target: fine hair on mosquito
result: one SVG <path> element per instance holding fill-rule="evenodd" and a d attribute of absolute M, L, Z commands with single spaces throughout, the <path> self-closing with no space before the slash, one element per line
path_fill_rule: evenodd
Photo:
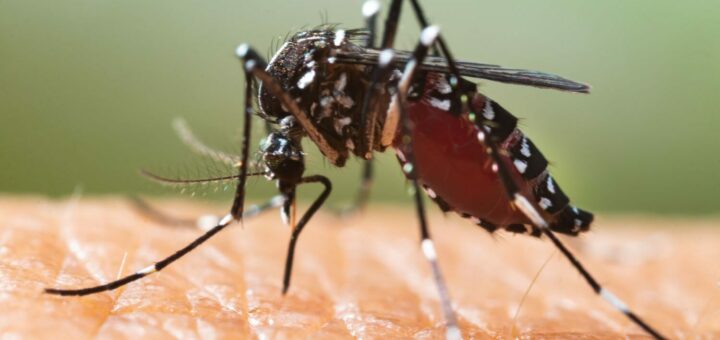
<path fill-rule="evenodd" d="M 86 295 L 114 289 L 161 270 L 188 253 L 228 226 L 272 207 L 280 207 L 284 222 L 292 228 L 284 269 L 282 293 L 289 290 L 296 246 L 302 231 L 332 192 L 332 181 L 320 174 L 307 174 L 302 140 L 308 137 L 329 164 L 342 168 L 351 156 L 364 161 L 361 183 L 355 203 L 359 210 L 366 203 L 374 174 L 372 162 L 375 153 L 392 149 L 396 154 L 402 171 L 412 186 L 420 237 L 419 247 L 431 269 L 446 327 L 446 338 L 458 339 L 462 335 L 441 268 L 426 216 L 423 192 L 444 212 L 455 212 L 488 232 L 507 232 L 547 238 L 579 273 L 594 292 L 652 337 L 665 338 L 657 329 L 646 322 L 619 298 L 598 282 L 555 234 L 576 236 L 589 230 L 594 218 L 592 214 L 575 206 L 548 170 L 548 161 L 534 143 L 517 126 L 518 119 L 498 103 L 478 91 L 477 85 L 466 77 L 578 93 L 588 93 L 590 86 L 547 73 L 456 60 L 438 27 L 430 24 L 418 0 L 409 0 L 411 11 L 421 26 L 417 44 L 411 52 L 394 49 L 403 0 L 391 0 L 383 30 L 377 30 L 381 4 L 375 0 L 368 0 L 362 6 L 365 28 L 345 29 L 332 25 L 324 25 L 298 32 L 289 37 L 267 62 L 248 44 L 242 44 L 235 50 L 245 74 L 245 90 L 241 150 L 239 156 L 217 152 L 194 137 L 186 126 L 175 126 L 181 138 L 194 151 L 235 168 L 236 174 L 214 178 L 176 180 L 149 174 L 154 180 L 167 183 L 201 183 L 236 179 L 234 199 L 227 215 L 217 218 L 204 234 L 171 255 L 132 274 L 99 286 L 76 289 L 47 288 L 46 293 L 61 295 Z M 279 194 L 263 205 L 245 208 L 246 180 L 254 175 L 276 182 Z M 319 185 L 323 190 L 304 213 L 296 212 L 296 190 L 306 184 Z M 252 160 L 251 134 L 254 115 L 265 121 L 266 135 L 261 142 L 258 160 Z"/>
<path fill-rule="evenodd" d="M 236 172 L 239 162 L 239 158 L 235 153 L 221 150 L 207 145 L 195 135 L 186 121 L 181 118 L 177 118 L 172 121 L 172 126 L 177 136 L 184 145 L 200 158 L 194 157 L 184 160 L 178 164 L 154 166 L 147 170 L 143 169 L 139 172 L 151 181 L 175 190 L 181 194 L 196 197 L 200 197 L 220 192 L 226 192 L 234 189 L 237 178 Z"/>

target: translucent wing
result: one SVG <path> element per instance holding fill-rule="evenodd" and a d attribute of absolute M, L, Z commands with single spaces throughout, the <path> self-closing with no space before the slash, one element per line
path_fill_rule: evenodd
<path fill-rule="evenodd" d="M 498 65 L 455 61 L 462 76 L 485 79 L 506 83 L 555 89 L 565 91 L 584 93 L 589 93 L 590 86 L 580 83 L 555 75 L 536 71 L 517 69 L 504 68 Z M 337 62 L 344 63 L 363 64 L 372 65 L 377 63 L 380 51 L 372 49 L 355 49 L 351 51 L 344 51 L 338 50 Z M 428 56 L 421 67 L 422 70 L 445 73 L 448 69 L 446 60 L 442 57 Z M 410 53 L 405 51 L 396 51 L 396 63 L 403 65 L 410 59 Z"/>

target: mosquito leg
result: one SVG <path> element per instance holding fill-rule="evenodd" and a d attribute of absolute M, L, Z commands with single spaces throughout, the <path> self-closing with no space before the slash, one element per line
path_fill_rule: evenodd
<path fill-rule="evenodd" d="M 383 34 L 383 38 L 381 44 L 382 49 L 392 48 L 394 46 L 394 42 L 397 32 L 398 24 L 401 12 L 402 0 L 392 0 L 387 18 L 386 18 L 384 31 Z"/>
<path fill-rule="evenodd" d="M 406 109 L 406 103 L 409 86 L 418 68 L 434 43 L 439 33 L 438 27 L 431 26 L 422 30 L 420 41 L 413 53 L 411 60 L 407 63 L 398 87 L 398 91 L 395 97 L 396 106 L 399 112 L 402 131 L 401 139 L 404 143 L 400 147 L 406 159 L 403 170 L 412 183 L 414 191 L 414 198 L 420 226 L 421 246 L 423 254 L 430 265 L 439 295 L 445 320 L 447 324 L 446 335 L 447 339 L 461 339 L 462 335 L 457 322 L 457 318 L 452 306 L 447 286 L 437 259 L 437 254 L 428 226 L 425 209 L 422 197 L 422 191 L 417 180 L 417 169 L 414 163 L 413 143 L 411 139 L 413 127 Z"/>
<path fill-rule="evenodd" d="M 548 222 L 543 218 L 538 209 L 524 196 L 518 190 L 518 185 L 511 176 L 508 169 L 507 160 L 500 155 L 497 142 L 491 137 L 485 139 L 489 155 L 493 158 L 494 163 L 497 167 L 499 176 L 506 190 L 507 195 L 513 204 L 531 221 L 533 225 L 539 228 L 553 243 L 570 262 L 586 281 L 595 293 L 599 295 L 616 309 L 624 314 L 637 325 L 654 337 L 660 339 L 666 339 L 663 335 L 643 320 L 635 313 L 621 300 L 609 290 L 601 286 L 592 274 L 591 275 L 575 255 L 570 252 L 570 251 L 550 229 Z"/>
<path fill-rule="evenodd" d="M 353 206 L 353 211 L 358 210 L 364 209 L 367 204 L 369 200 L 370 192 L 373 182 L 373 170 L 374 166 L 372 160 L 367 160 L 363 165 L 363 170 L 362 177 L 359 190 L 358 191 L 355 202 Z"/>
<path fill-rule="evenodd" d="M 282 294 L 285 294 L 289 288 L 291 277 L 295 249 L 299 235 L 310 219 L 326 200 L 332 189 L 332 185 L 329 179 L 320 175 L 303 177 L 300 183 L 320 183 L 324 186 L 324 190 L 303 215 L 297 224 L 293 229 L 289 244 L 284 273 Z"/>
<path fill-rule="evenodd" d="M 68 296 L 80 296 L 92 294 L 115 289 L 142 278 L 153 273 L 161 270 L 188 253 L 232 223 L 234 219 L 232 215 L 228 214 L 221 219 L 216 225 L 208 230 L 201 236 L 183 248 L 179 250 L 170 256 L 156 263 L 123 278 L 101 285 L 93 287 L 78 289 L 66 289 L 46 288 L 45 292 L 50 294 Z M 261 205 L 252 206 L 245 210 L 244 217 L 254 217 L 267 210 L 282 205 L 282 200 L 280 196 L 276 196 Z"/>
<path fill-rule="evenodd" d="M 142 278 L 155 272 L 159 271 L 188 253 L 225 228 L 234 221 L 242 221 L 244 200 L 244 187 L 248 174 L 249 143 L 251 126 L 253 96 L 252 86 L 253 82 L 251 72 L 253 69 L 252 65 L 245 64 L 246 73 L 246 86 L 244 114 L 244 132 L 242 145 L 241 162 L 238 178 L 239 179 L 233 204 L 230 213 L 225 216 L 219 221 L 217 225 L 211 228 L 202 235 L 192 242 L 168 257 L 135 273 L 103 285 L 80 289 L 59 289 L 49 288 L 45 289 L 45 293 L 60 295 L 86 295 L 104 291 L 112 290 Z M 187 183 L 187 180 L 168 180 L 155 175 L 147 174 L 152 178 L 159 181 L 164 182 Z"/>
<path fill-rule="evenodd" d="M 362 13 L 365 19 L 365 26 L 369 33 L 367 42 L 366 43 L 366 47 L 371 48 L 375 47 L 377 21 L 378 15 L 381 5 L 378 0 L 368 0 L 364 2 L 362 9 Z"/>
<path fill-rule="evenodd" d="M 375 131 L 375 122 L 377 115 L 377 110 L 375 107 L 376 99 L 371 103 L 368 99 L 375 99 L 379 90 L 376 85 L 379 80 L 373 77 L 374 82 L 372 82 L 371 92 L 366 98 L 361 111 L 362 131 L 366 131 L 364 140 L 366 143 L 362 146 L 364 151 L 372 153 L 373 143 Z M 375 45 L 378 15 L 381 5 L 377 0 L 367 0 L 363 6 L 362 11 L 366 21 L 366 27 L 369 32 L 368 39 L 365 46 L 372 49 Z M 361 184 L 355 204 L 356 209 L 362 209 L 368 200 L 370 188 L 372 183 L 373 167 L 372 159 L 368 159 L 364 164 Z M 376 78 L 382 77 L 388 71 L 379 71 Z M 368 110 L 372 110 L 372 115 L 367 115 Z"/>
<path fill-rule="evenodd" d="M 309 138 L 316 144 L 323 155 L 333 164 L 337 164 L 344 161 L 338 151 L 331 146 L 325 137 L 317 128 L 306 113 L 298 105 L 293 99 L 282 87 L 278 81 L 265 71 L 267 64 L 259 54 L 246 44 L 242 44 L 237 48 L 236 53 L 238 57 L 242 59 L 247 74 L 255 77 L 275 96 L 279 99 L 284 106 L 294 117 L 301 126 Z M 246 107 L 246 110 L 252 111 L 251 105 Z M 249 95 L 252 90 L 247 90 Z M 248 98 L 252 98 L 251 94 Z"/>
<path fill-rule="evenodd" d="M 244 118 L 242 146 L 239 173 L 239 180 L 236 189 L 233 204 L 230 213 L 234 218 L 242 223 L 243 212 L 244 208 L 245 190 L 245 184 L 247 179 L 249 152 L 249 146 L 251 135 L 251 131 L 253 108 L 253 84 L 254 84 L 252 71 L 253 67 L 250 63 L 246 62 L 244 66 L 245 72 L 245 103 L 243 111 Z"/>
<path fill-rule="evenodd" d="M 602 287 L 580 262 L 550 229 L 550 225 L 543 217 L 535 206 L 520 192 L 518 184 L 511 175 L 509 168 L 509 158 L 501 153 L 499 146 L 499 142 L 496 137 L 489 133 L 489 121 L 484 120 L 481 112 L 474 122 L 481 132 L 478 137 L 487 147 L 487 152 L 492 159 L 508 196 L 513 205 L 519 210 L 538 228 L 547 236 L 583 277 L 595 293 L 599 295 L 616 309 L 624 314 L 636 324 L 655 338 L 662 339 L 666 338 L 636 314 L 620 299 L 607 289 Z"/>
<path fill-rule="evenodd" d="M 189 244 L 168 257 L 164 259 L 123 278 L 101 285 L 93 287 L 78 289 L 64 289 L 46 288 L 45 292 L 51 294 L 69 296 L 67 295 L 81 296 L 115 289 L 142 278 L 155 272 L 159 271 L 188 253 L 232 223 L 234 219 L 232 215 L 228 214 L 214 227 L 207 231 L 201 236 Z"/>
<path fill-rule="evenodd" d="M 436 44 L 438 44 L 448 64 L 448 70 L 450 74 L 449 83 L 453 91 L 456 104 L 460 102 L 460 94 L 459 88 L 461 76 L 456 62 L 448 48 L 443 38 L 439 35 L 436 40 Z M 430 25 L 426 18 L 418 0 L 410 0 L 412 7 L 417 19 L 420 24 L 421 28 L 425 29 Z M 452 107 L 460 108 L 459 104 Z M 399 2 L 400 0 L 393 0 Z M 438 54 L 436 50 L 436 54 Z"/>
<path fill-rule="evenodd" d="M 448 62 L 448 67 L 450 72 L 452 76 L 449 81 L 454 90 L 459 86 L 460 74 L 458 68 L 455 61 L 446 44 L 442 36 L 437 36 L 436 42 L 440 47 L 441 50 Z M 423 29 L 430 25 L 425 16 L 421 6 L 417 0 L 410 0 L 414 12 L 416 16 L 418 21 Z"/>
<path fill-rule="evenodd" d="M 278 185 L 283 201 L 281 209 L 281 217 L 283 221 L 286 225 L 294 228 L 295 224 L 296 192 L 296 184 L 294 183 L 289 186 L 285 186 L 281 180 Z"/>

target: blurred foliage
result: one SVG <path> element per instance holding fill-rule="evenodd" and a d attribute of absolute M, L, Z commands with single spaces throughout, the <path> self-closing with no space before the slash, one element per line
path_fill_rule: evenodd
<path fill-rule="evenodd" d="M 0 192 L 66 195 L 81 185 L 85 193 L 171 193 L 136 175 L 139 168 L 156 169 L 167 176 L 223 172 L 195 156 L 178 141 L 170 126 L 174 117 L 185 117 L 198 135 L 211 144 L 237 153 L 241 120 L 243 73 L 232 52 L 239 43 L 247 42 L 264 52 L 290 32 L 319 24 L 323 16 L 347 27 L 361 27 L 360 0 L 344 1 L 202 1 L 0 0 Z M 664 1 L 651 0 L 571 1 L 423 1 L 433 22 L 438 23 L 457 58 L 552 72 L 594 85 L 591 96 L 481 82 L 482 90 L 522 118 L 522 126 L 553 163 L 552 172 L 578 205 L 594 210 L 689 214 L 718 212 L 720 184 L 719 138 L 720 118 L 720 8 L 716 0 Z M 335 169 L 324 161 L 310 144 L 309 171 L 330 175 L 335 182 L 334 205 L 339 205 L 353 198 L 359 178 L 359 161 L 351 161 L 345 169 Z M 374 201 L 408 201 L 404 182 L 392 153 L 379 156 Z M 418 26 L 406 5 L 397 48 L 411 49 L 418 35 Z M 252 179 L 249 191 L 255 200 L 272 194 L 275 186 L 262 179 Z M 223 186 L 192 188 L 186 193 L 207 194 Z M 259 142 L 263 129 L 256 129 L 255 139 Z M 318 191 L 307 188 L 304 196 Z"/>

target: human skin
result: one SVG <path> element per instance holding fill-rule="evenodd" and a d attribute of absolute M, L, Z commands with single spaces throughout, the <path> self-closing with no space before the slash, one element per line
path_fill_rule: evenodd
<path fill-rule="evenodd" d="M 77 288 L 100 284 L 140 269 L 180 248 L 202 233 L 196 229 L 160 225 L 133 210 L 126 200 L 118 198 L 88 198 L 53 201 L 41 197 L 0 197 L 0 334 L 14 338 L 140 338 L 263 338 L 442 337 L 444 329 L 436 292 L 418 245 L 417 224 L 411 207 L 372 206 L 360 215 L 342 218 L 321 210 L 300 237 L 291 287 L 286 297 L 281 295 L 281 278 L 289 232 L 275 210 L 229 228 L 164 270 L 114 291 L 82 297 L 51 296 L 42 292 L 45 287 Z M 602 338 L 647 337 L 641 330 L 595 295 L 569 264 L 546 240 L 504 233 L 490 234 L 453 215 L 443 216 L 434 208 L 429 220 L 463 334 L 479 338 L 549 337 L 556 338 Z M 720 336 L 720 275 L 717 221 L 621 217 L 608 218 L 600 215 L 592 231 L 578 239 L 563 238 L 599 279 L 653 325 L 670 337 Z M 176 200 L 154 202 L 163 212 L 191 218 L 209 212 L 221 214 L 224 209 L 203 203 Z M 516 316 L 518 306 L 536 274 L 547 261 Z"/>

